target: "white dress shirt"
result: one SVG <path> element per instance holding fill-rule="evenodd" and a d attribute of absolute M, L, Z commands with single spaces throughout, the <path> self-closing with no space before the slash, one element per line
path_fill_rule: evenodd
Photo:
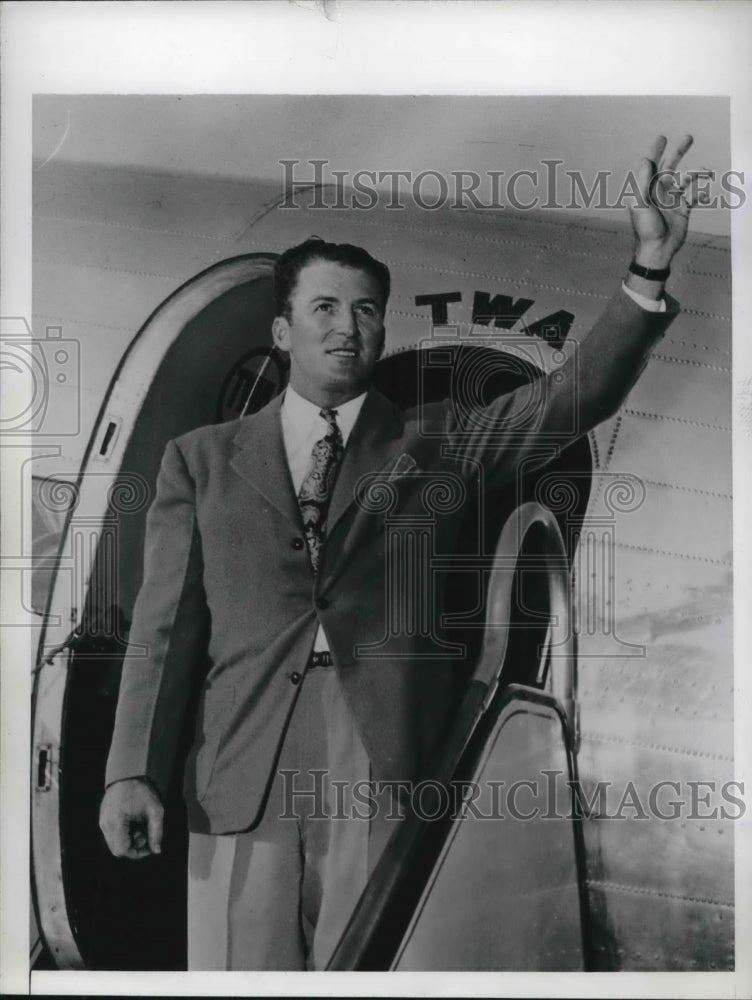
<path fill-rule="evenodd" d="M 324 438 L 329 426 L 320 415 L 321 407 L 309 401 L 296 392 L 292 387 L 288 386 L 280 411 L 283 436 L 288 463 L 296 496 L 312 463 L 312 454 L 315 443 Z M 346 446 L 351 432 L 367 394 L 363 394 L 345 403 L 333 408 L 336 412 L 336 420 L 342 435 L 343 444 Z"/>
<path fill-rule="evenodd" d="M 297 496 L 312 463 L 313 446 L 324 437 L 328 429 L 328 424 L 320 415 L 321 408 L 298 394 L 292 387 L 287 386 L 280 413 L 283 438 L 290 472 L 294 489 Z M 334 408 L 345 447 L 367 394 L 363 394 Z M 313 647 L 315 651 L 329 650 L 323 627 L 319 625 Z"/>
<path fill-rule="evenodd" d="M 627 287 L 625 283 L 622 283 L 622 288 L 624 292 L 640 306 L 650 312 L 666 312 L 667 308 L 666 302 L 663 296 L 658 300 L 651 299 Z"/>

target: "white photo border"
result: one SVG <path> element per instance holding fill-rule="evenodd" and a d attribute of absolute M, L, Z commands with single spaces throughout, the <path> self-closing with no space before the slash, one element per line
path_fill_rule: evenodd
<path fill-rule="evenodd" d="M 31 95 L 38 93 L 184 93 L 601 94 L 726 95 L 731 98 L 732 166 L 752 178 L 751 68 L 752 9 L 742 1 L 722 4 L 675 2 L 485 2 L 263 2 L 38 2 L 2 3 L 2 158 L 0 169 L 2 192 L 2 316 L 31 316 Z M 683 996 L 752 996 L 752 956 L 742 944 L 752 936 L 752 898 L 741 887 L 752 885 L 752 855 L 749 817 L 737 826 L 737 964 L 735 973 L 503 974 L 336 974 L 72 973 L 28 973 L 28 943 L 25 936 L 28 887 L 29 676 L 22 666 L 30 661 L 23 637 L 3 630 L 1 761 L 2 825 L 0 966 L 3 992 L 172 995 L 308 995 Z M 746 332 L 752 318 L 752 289 L 746 277 L 752 263 L 751 203 L 732 217 L 734 368 L 735 606 L 741 613 L 752 596 L 752 354 Z M 737 778 L 752 787 L 751 681 L 745 670 L 752 641 L 752 615 L 735 614 L 735 664 Z M 19 502 L 8 482 L 2 482 L 4 514 Z"/>

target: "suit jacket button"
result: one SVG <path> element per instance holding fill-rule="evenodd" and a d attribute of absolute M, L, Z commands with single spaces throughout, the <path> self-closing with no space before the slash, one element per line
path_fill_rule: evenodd
<path fill-rule="evenodd" d="M 302 678 L 301 674 L 297 671 L 292 673 L 290 679 L 292 684 L 295 685 L 299 684 Z"/>
<path fill-rule="evenodd" d="M 305 543 L 303 539 L 299 537 L 294 537 L 292 540 L 292 548 L 297 551 L 301 551 L 305 547 Z"/>
<path fill-rule="evenodd" d="M 330 607 L 331 601 L 323 597 L 316 598 L 315 607 L 320 610 L 325 610 Z"/>

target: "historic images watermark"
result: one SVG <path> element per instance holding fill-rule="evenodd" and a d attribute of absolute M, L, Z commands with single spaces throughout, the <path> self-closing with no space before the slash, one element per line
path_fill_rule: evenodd
<path fill-rule="evenodd" d="M 646 646 L 623 639 L 617 618 L 617 541 L 623 518 L 635 515 L 646 503 L 646 486 L 636 475 L 581 468 L 581 458 L 561 460 L 566 450 L 583 436 L 579 415 L 579 346 L 573 337 L 552 349 L 531 333 L 518 313 L 506 317 L 493 314 L 461 326 L 440 322 L 417 346 L 418 431 L 422 438 L 445 439 L 448 419 L 452 427 L 452 445 L 445 447 L 442 465 L 423 468 L 413 454 L 398 455 L 388 467 L 364 475 L 355 486 L 355 503 L 365 515 L 375 517 L 383 527 L 386 569 L 383 581 L 374 581 L 374 595 L 385 593 L 384 634 L 375 642 L 355 644 L 356 659 L 467 659 L 470 628 L 512 633 L 540 634 L 540 645 L 529 653 L 547 673 L 552 661 L 572 658 L 571 641 L 580 634 L 599 636 L 598 658 L 646 657 Z M 525 507 L 532 501 L 555 517 L 562 546 L 541 550 L 538 530 L 526 537 Z M 461 578 L 467 594 L 477 594 L 476 618 L 447 606 L 442 599 L 449 575 Z M 556 578 L 568 580 L 573 570 L 577 578 L 576 605 L 569 613 L 549 605 Z M 461 551 L 448 550 L 445 539 L 459 516 L 476 525 Z M 514 601 L 493 600 L 492 588 L 515 576 Z M 559 423 L 555 431 L 545 425 L 549 393 L 557 392 Z M 589 494 L 598 494 L 599 507 L 589 513 L 586 536 L 579 537 Z M 499 467 L 491 473 L 475 445 L 481 439 Z M 431 405 L 430 393 L 439 379 L 446 392 L 441 404 Z M 404 640 L 407 635 L 420 639 L 420 651 L 404 652 Z M 504 486 L 503 506 L 493 492 L 495 477 Z M 510 381 L 506 395 L 496 396 L 499 382 Z M 501 321 L 503 342 L 498 335 L 490 320 Z M 567 380 L 561 370 L 569 359 Z M 506 544 L 500 541 L 506 525 Z"/>
<path fill-rule="evenodd" d="M 0 370 L 4 382 L 0 411 L 0 438 L 6 474 L 20 485 L 20 503 L 4 513 L 8 543 L 1 580 L 8 596 L 9 617 L 3 624 L 34 629 L 43 626 L 65 632 L 64 642 L 56 631 L 40 650 L 38 668 L 64 649 L 75 648 L 79 656 L 101 659 L 121 658 L 128 639 L 128 625 L 119 605 L 119 568 L 134 556 L 122 542 L 123 520 L 144 514 L 153 499 L 153 487 L 140 473 L 106 469 L 106 462 L 121 427 L 112 419 L 92 449 L 87 470 L 74 473 L 59 462 L 66 440 L 81 434 L 82 347 L 78 339 L 66 335 L 62 325 L 46 326 L 43 337 L 34 338 L 28 322 L 22 317 L 0 318 Z M 53 578 L 65 598 L 56 605 L 49 600 Z M 108 596 L 104 603 L 86 600 L 89 591 Z"/>
<path fill-rule="evenodd" d="M 445 379 L 456 426 L 454 443 L 471 442 L 480 434 L 493 447 L 507 449 L 513 467 L 515 451 L 534 435 L 537 443 L 509 478 L 506 488 L 514 507 L 524 501 L 529 477 L 538 470 L 534 498 L 558 517 L 567 549 L 573 552 L 585 612 L 548 640 L 547 659 L 566 656 L 569 635 L 583 630 L 607 638 L 598 655 L 644 657 L 645 647 L 624 642 L 619 636 L 613 575 L 619 519 L 641 508 L 646 487 L 632 474 L 562 472 L 549 463 L 578 435 L 578 344 L 556 323 L 528 326 L 521 315 L 528 300 L 507 301 L 506 297 L 477 293 L 468 330 L 445 322 L 446 295 L 423 296 L 431 311 L 430 335 L 419 342 L 418 393 L 423 438 L 445 433 L 431 416 L 429 388 L 438 379 Z M 32 516 L 32 531 L 17 526 L 18 551 L 4 568 L 6 584 L 18 597 L 18 623 L 66 627 L 62 607 L 47 606 L 47 592 L 54 574 L 67 588 L 67 608 L 82 612 L 61 635 L 51 633 L 40 653 L 45 662 L 62 649 L 75 648 L 80 658 L 119 659 L 128 640 L 128 625 L 121 611 L 119 566 L 131 556 L 122 540 L 124 521 L 143 514 L 153 500 L 154 486 L 136 472 L 107 471 L 93 462 L 75 480 L 52 471 L 60 451 L 59 435 L 76 434 L 80 425 L 80 345 L 59 327 L 47 328 L 44 340 L 34 341 L 24 320 L 5 320 L 2 365 L 19 384 L 19 391 L 5 395 L 1 438 L 7 448 L 29 434 L 38 471 L 29 478 L 25 470 L 29 455 L 19 446 L 16 473 L 24 486 L 20 517 Z M 471 500 L 480 532 L 499 515 L 485 501 L 483 462 L 470 459 L 438 469 L 422 469 L 412 455 L 401 455 L 393 467 L 368 474 L 357 483 L 353 501 L 367 515 L 377 514 L 382 522 L 387 553 L 385 578 L 373 586 L 386 592 L 384 635 L 378 642 L 354 648 L 355 658 L 400 658 L 405 633 L 422 635 L 424 656 L 467 657 L 467 645 L 446 633 L 452 617 L 440 612 L 438 596 L 448 573 L 464 574 L 465 585 L 475 587 L 487 611 L 487 593 L 495 574 L 519 574 L 531 580 L 555 569 L 567 574 L 571 567 L 562 554 L 560 564 L 511 553 L 506 559 L 483 543 L 476 551 L 450 555 L 437 546 L 443 523 Z M 556 435 L 539 426 L 549 390 L 560 376 L 554 369 L 551 384 L 539 376 L 548 367 L 561 365 L 574 353 L 573 373 Z M 581 497 L 596 487 L 604 499 L 598 523 L 591 518 L 587 538 L 576 546 L 566 535 L 577 528 Z M 482 406 L 499 376 L 525 382 L 511 406 L 489 413 Z M 119 430 L 111 421 L 95 444 L 95 457 L 107 457 Z M 510 615 L 502 620 L 484 615 L 483 629 L 531 628 Z M 98 592 L 108 596 L 97 608 L 86 597 L 94 566 Z M 545 609 L 525 605 L 527 587 L 520 588 L 521 610 L 535 621 Z M 408 491 L 419 497 L 418 507 L 404 507 Z M 23 550 L 22 539 L 33 538 L 31 551 Z M 225 419 L 238 414 L 222 410 L 217 416 Z M 584 572 L 584 564 L 596 566 L 596 572 Z M 503 332 L 503 350 L 499 350 L 498 332 Z M 149 655 L 143 647 L 130 655 Z"/>
<path fill-rule="evenodd" d="M 80 428 L 80 344 L 76 339 L 65 337 L 61 326 L 46 326 L 44 338 L 33 339 L 29 325 L 23 317 L 2 317 L 0 321 L 0 369 L 3 373 L 5 383 L 0 418 L 0 436 L 5 444 L 14 437 L 36 436 L 65 437 L 78 435 Z M 56 396 L 66 391 L 65 405 L 54 406 Z"/>
<path fill-rule="evenodd" d="M 285 209 L 368 210 L 379 206 L 391 210 L 403 210 L 411 204 L 428 211 L 444 208 L 486 210 L 620 209 L 645 204 L 637 178 L 633 170 L 623 174 L 602 170 L 586 175 L 580 170 L 562 170 L 564 160 L 543 158 L 535 168 L 507 172 L 503 170 L 454 170 L 446 172 L 430 168 L 419 172 L 404 169 L 382 170 L 354 170 L 332 169 L 327 159 L 280 159 L 285 197 L 278 207 Z M 663 171 L 655 176 L 650 197 L 659 207 L 674 208 L 682 196 L 680 182 L 690 176 L 699 196 L 698 207 L 736 209 L 746 204 L 745 175 L 740 171 L 728 170 L 721 173 L 704 169 L 683 174 L 676 171 Z M 302 192 L 309 192 L 304 204 L 298 200 Z"/>
<path fill-rule="evenodd" d="M 418 781 L 350 781 L 330 779 L 327 769 L 315 769 L 305 772 L 295 769 L 279 769 L 282 785 L 282 809 L 278 819 L 296 819 L 371 820 L 380 815 L 390 821 L 405 819 L 408 813 L 426 821 L 464 818 L 520 821 L 594 819 L 603 820 L 722 821 L 742 819 L 746 812 L 744 783 L 736 780 L 662 780 L 642 789 L 632 780 L 619 784 L 605 780 L 587 783 L 566 778 L 562 769 L 544 769 L 530 777 L 509 782 L 501 780 L 453 780 L 446 784 L 433 779 Z"/>

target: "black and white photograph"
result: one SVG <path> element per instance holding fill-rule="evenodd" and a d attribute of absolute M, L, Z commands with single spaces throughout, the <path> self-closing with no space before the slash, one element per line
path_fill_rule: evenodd
<path fill-rule="evenodd" d="M 2 402 L 3 540 L 3 923 L 23 929 L 5 947 L 14 992 L 291 994 L 749 996 L 749 847 L 748 506 L 752 375 L 743 331 L 748 295 L 750 129 L 739 93 L 750 82 L 731 14 L 750 26 L 743 4 L 658 4 L 649 28 L 645 3 L 188 3 L 4 4 Z M 563 36 L 577 39 L 552 70 L 551 53 Z M 691 73 L 679 42 L 697 38 Z M 56 51 L 68 31 L 82 51 Z"/>

